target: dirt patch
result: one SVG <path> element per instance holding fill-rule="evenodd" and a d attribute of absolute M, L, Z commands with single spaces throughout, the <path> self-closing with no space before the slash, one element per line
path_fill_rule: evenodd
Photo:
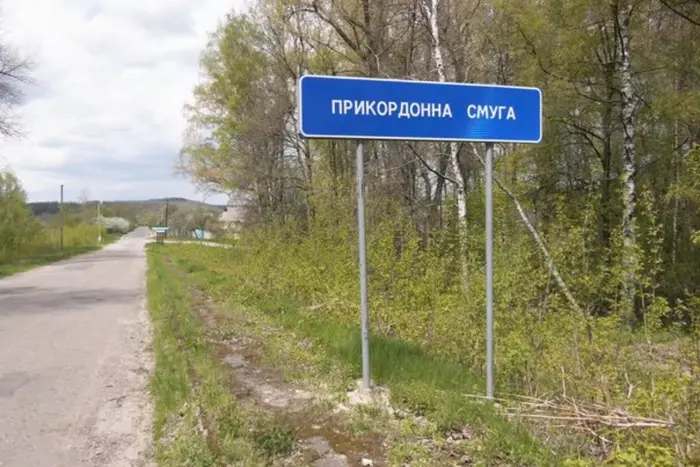
<path fill-rule="evenodd" d="M 229 377 L 229 388 L 239 401 L 263 412 L 290 429 L 296 439 L 294 452 L 276 464 L 284 466 L 307 465 L 318 467 L 372 466 L 381 467 L 386 465 L 386 445 L 383 433 L 354 434 L 348 427 L 349 411 L 332 410 L 338 405 L 331 395 L 310 390 L 288 381 L 283 373 L 262 363 L 261 347 L 253 335 L 246 331 L 246 322 L 231 322 L 230 315 L 223 318 L 214 302 L 201 290 L 192 287 L 191 294 L 193 307 L 202 323 L 206 326 L 208 339 Z"/>

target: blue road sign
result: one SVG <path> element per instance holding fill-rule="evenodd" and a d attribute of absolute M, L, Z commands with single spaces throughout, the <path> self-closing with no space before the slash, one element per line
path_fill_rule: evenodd
<path fill-rule="evenodd" d="M 299 80 L 299 104 L 300 134 L 307 138 L 344 139 L 459 141 L 531 143 L 540 143 L 542 136 L 542 92 L 536 88 L 364 78 L 306 75 Z"/>

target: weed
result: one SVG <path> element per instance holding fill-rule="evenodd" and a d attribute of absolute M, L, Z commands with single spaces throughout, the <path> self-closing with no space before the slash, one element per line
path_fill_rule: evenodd
<path fill-rule="evenodd" d="M 281 423 L 274 420 L 262 420 L 252 434 L 253 441 L 257 449 L 267 458 L 281 457 L 291 453 L 296 441 L 295 432 L 289 427 Z"/>

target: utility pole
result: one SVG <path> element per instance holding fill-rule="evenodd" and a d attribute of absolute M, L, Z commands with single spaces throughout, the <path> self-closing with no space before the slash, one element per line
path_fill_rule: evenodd
<path fill-rule="evenodd" d="M 166 198 L 165 210 L 164 221 L 164 227 L 168 228 L 168 215 L 169 199 Z M 164 236 L 167 236 L 167 231 L 166 229 Z"/>
<path fill-rule="evenodd" d="M 169 201 L 170 200 L 166 199 L 165 209 L 164 218 L 164 227 L 167 227 L 168 225 L 168 213 Z"/>
<path fill-rule="evenodd" d="M 100 245 L 102 241 L 101 228 L 101 200 L 97 200 L 97 216 L 98 236 L 98 245 Z"/>
<path fill-rule="evenodd" d="M 62 183 L 60 186 L 60 249 L 64 249 L 64 186 Z"/>

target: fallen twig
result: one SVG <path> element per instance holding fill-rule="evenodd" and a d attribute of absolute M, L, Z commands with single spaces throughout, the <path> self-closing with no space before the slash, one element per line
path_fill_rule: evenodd
<path fill-rule="evenodd" d="M 594 403 L 584 403 L 565 396 L 549 399 L 540 399 L 527 396 L 515 396 L 511 399 L 496 398 L 492 400 L 498 403 L 506 416 L 541 420 L 549 420 L 553 422 L 563 422 L 567 426 L 584 430 L 607 442 L 600 434 L 595 431 L 595 427 L 608 429 L 621 430 L 656 428 L 672 428 L 675 424 L 671 421 L 634 415 L 626 412 L 619 408 L 613 408 Z M 487 397 L 480 395 L 465 395 L 469 399 L 482 401 Z"/>

